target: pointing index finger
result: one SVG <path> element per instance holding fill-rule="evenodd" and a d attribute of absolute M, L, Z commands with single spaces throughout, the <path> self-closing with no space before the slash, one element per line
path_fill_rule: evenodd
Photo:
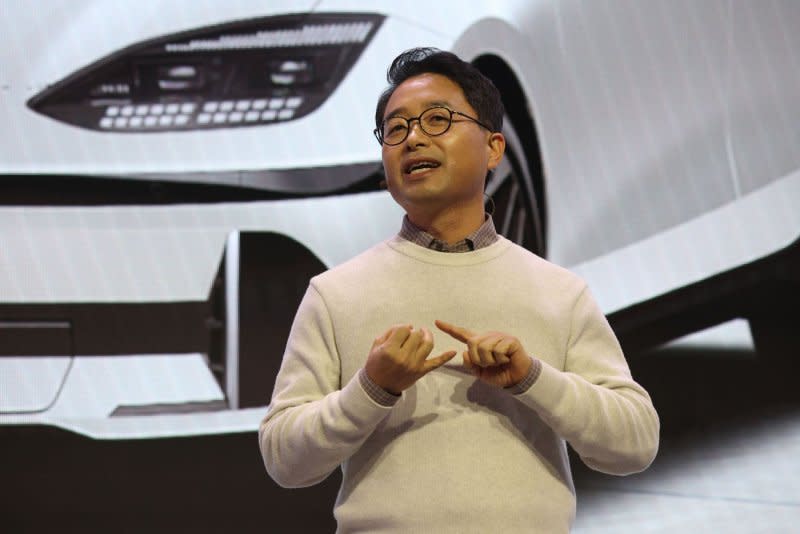
<path fill-rule="evenodd" d="M 452 337 L 464 343 L 468 342 L 469 338 L 474 337 L 475 334 L 469 330 L 440 320 L 436 320 L 435 323 L 438 328 Z"/>

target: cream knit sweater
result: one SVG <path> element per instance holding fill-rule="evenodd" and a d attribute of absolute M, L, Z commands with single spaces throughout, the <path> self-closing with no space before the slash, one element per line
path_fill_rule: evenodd
<path fill-rule="evenodd" d="M 567 532 L 575 515 L 575 499 L 565 442 L 569 442 L 587 465 L 600 471 L 619 475 L 640 471 L 651 463 L 658 447 L 659 421 L 647 392 L 632 379 L 619 344 L 582 280 L 503 238 L 483 249 L 457 254 L 431 251 L 396 236 L 312 280 L 295 318 L 270 405 L 259 431 L 260 448 L 268 472 L 281 486 L 298 487 L 319 483 L 341 464 L 343 480 L 334 511 L 341 532 L 408 532 L 454 533 Z M 436 340 L 432 355 L 464 347 L 433 326 L 436 318 L 479 332 L 496 329 L 517 336 L 529 354 L 543 362 L 542 372 L 531 388 L 518 395 L 479 382 L 462 368 L 460 356 L 422 378 L 392 407 L 379 406 L 365 393 L 358 378 L 374 339 L 396 323 L 430 328 Z"/>

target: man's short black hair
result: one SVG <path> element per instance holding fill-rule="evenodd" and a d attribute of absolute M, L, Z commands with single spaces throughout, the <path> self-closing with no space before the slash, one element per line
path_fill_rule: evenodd
<path fill-rule="evenodd" d="M 458 85 L 462 90 L 468 103 L 476 110 L 479 120 L 491 128 L 493 132 L 501 132 L 503 123 L 504 108 L 500 94 L 494 84 L 473 65 L 462 60 L 453 53 L 426 47 L 407 50 L 395 58 L 387 72 L 387 79 L 389 86 L 381 95 L 377 104 L 375 117 L 376 127 L 380 128 L 387 103 L 396 88 L 409 78 L 422 74 L 431 73 L 443 75 Z"/>

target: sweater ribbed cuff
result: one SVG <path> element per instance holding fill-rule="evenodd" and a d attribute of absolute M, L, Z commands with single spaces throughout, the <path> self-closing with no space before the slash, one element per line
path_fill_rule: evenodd
<path fill-rule="evenodd" d="M 519 395 L 525 393 L 536 381 L 540 375 L 542 370 L 542 365 L 541 361 L 535 358 L 532 358 L 532 363 L 527 375 L 519 382 L 512 386 L 505 388 L 508 392 L 514 395 Z"/>
<path fill-rule="evenodd" d="M 389 407 L 393 406 L 402 397 L 399 395 L 395 395 L 385 390 L 375 383 L 367 374 L 365 368 L 361 368 L 358 375 L 359 381 L 366 394 L 376 403 L 382 406 Z"/>

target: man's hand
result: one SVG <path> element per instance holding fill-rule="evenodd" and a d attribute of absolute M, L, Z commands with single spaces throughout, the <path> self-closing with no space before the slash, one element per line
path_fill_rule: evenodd
<path fill-rule="evenodd" d="M 444 364 L 455 356 L 456 351 L 448 351 L 434 358 L 427 359 L 433 348 L 433 338 L 431 332 L 425 328 L 414 330 L 411 325 L 396 325 L 374 340 L 365 368 L 370 379 L 385 390 L 393 394 L 398 395 L 426 374 Z"/>
<path fill-rule="evenodd" d="M 489 332 L 481 334 L 477 334 L 467 329 L 438 320 L 434 323 L 442 331 L 467 345 L 467 349 L 463 353 L 464 365 L 479 379 L 489 384 L 500 387 L 510 387 L 522 381 L 528 373 L 532 364 L 531 358 L 525 351 L 518 339 L 510 335 L 498 332 Z"/>

